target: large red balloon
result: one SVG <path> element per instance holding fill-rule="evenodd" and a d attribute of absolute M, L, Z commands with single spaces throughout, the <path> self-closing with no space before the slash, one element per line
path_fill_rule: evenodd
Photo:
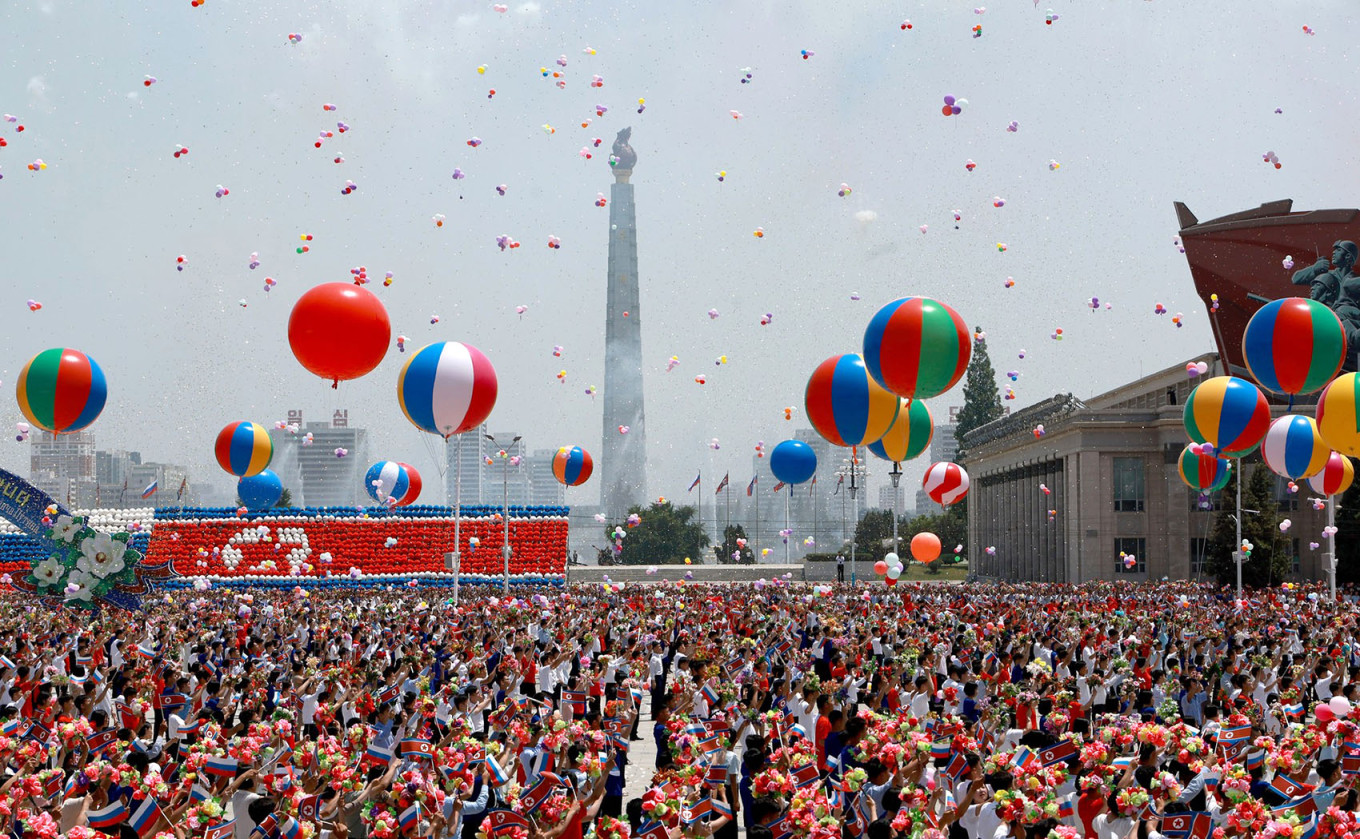
<path fill-rule="evenodd" d="M 374 294 L 357 285 L 336 282 L 319 285 L 306 292 L 293 307 L 288 326 L 289 343 L 296 358 L 307 370 L 332 382 L 334 388 L 339 381 L 357 378 L 373 370 L 383 360 L 391 340 L 391 326 L 385 307 Z"/>
<path fill-rule="evenodd" d="M 421 478 L 418 472 L 414 468 L 408 464 L 399 462 L 399 465 L 407 470 L 408 484 L 408 490 L 397 506 L 407 506 L 415 502 L 419 496 L 423 486 Z"/>

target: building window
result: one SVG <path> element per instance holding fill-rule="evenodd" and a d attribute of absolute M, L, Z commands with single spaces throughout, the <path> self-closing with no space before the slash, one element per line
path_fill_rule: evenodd
<path fill-rule="evenodd" d="M 1294 511 L 1298 510 L 1298 496 L 1297 492 L 1290 492 L 1288 479 L 1277 475 L 1275 478 L 1275 496 L 1279 511 Z M 1256 468 L 1264 468 L 1260 466 Z"/>
<path fill-rule="evenodd" d="M 1143 459 L 1138 457 L 1121 458 L 1117 457 L 1113 459 L 1114 501 L 1115 512 L 1142 512 L 1144 508 L 1144 468 Z"/>
<path fill-rule="evenodd" d="M 1207 562 L 1206 554 L 1208 547 L 1208 540 L 1205 538 L 1190 538 L 1190 567 L 1192 575 L 1198 576 L 1204 573 Z"/>
<path fill-rule="evenodd" d="M 1114 542 L 1115 570 L 1116 575 L 1137 575 L 1146 573 L 1146 540 L 1142 538 L 1116 538 Z M 1129 557 L 1134 558 L 1132 563 L 1128 562 Z"/>
<path fill-rule="evenodd" d="M 1300 541 L 1298 538 L 1291 539 L 1291 573 L 1298 576 L 1301 572 Z"/>

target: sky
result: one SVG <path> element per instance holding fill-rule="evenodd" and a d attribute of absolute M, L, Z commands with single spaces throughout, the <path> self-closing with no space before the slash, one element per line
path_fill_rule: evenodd
<path fill-rule="evenodd" d="M 0 123 L 0 230 L 6 278 L 0 289 L 0 423 L 23 420 L 11 393 L 21 365 L 46 347 L 70 346 L 92 354 L 108 376 L 109 402 L 93 428 L 100 448 L 134 449 L 227 487 L 211 449 L 218 429 L 238 419 L 272 424 L 293 407 L 318 420 L 340 407 L 369 432 L 372 457 L 412 462 L 426 477 L 426 501 L 440 500 L 438 447 L 403 417 L 394 388 L 405 353 L 436 340 L 471 342 L 495 364 L 501 389 L 490 426 L 520 432 L 532 448 L 602 447 L 602 369 L 608 222 L 609 146 L 620 127 L 633 126 L 650 494 L 681 497 L 697 470 L 748 481 L 756 441 L 772 446 L 806 424 L 801 399 L 808 375 L 824 357 L 861 350 L 864 326 L 879 307 L 904 295 L 937 297 L 984 331 L 998 377 L 1016 369 L 1014 409 L 1065 391 L 1087 397 L 1213 348 L 1206 315 L 1175 245 L 1177 199 L 1205 219 L 1288 197 L 1302 210 L 1360 203 L 1360 107 L 1356 93 L 1360 9 L 1350 0 L 1198 2 L 1090 0 L 1044 4 L 1007 0 L 984 9 L 952 0 L 724 1 L 519 0 L 501 8 L 480 0 L 331 0 L 315 3 L 226 0 L 98 3 L 12 0 L 0 10 L 0 111 L 19 120 Z M 374 372 L 334 390 L 295 361 L 285 335 L 291 305 L 312 285 L 345 280 L 361 265 L 391 316 L 394 344 Z M 28 445 L 0 442 L 0 466 L 27 474 Z M 938 417 L 962 402 L 961 388 L 929 402 Z M 1156 302 L 1184 315 L 1184 329 L 1152 314 Z M 940 115 L 946 94 L 969 100 L 959 116 Z M 496 236 L 511 235 L 522 247 L 501 251 Z M 564 89 L 539 68 L 563 72 Z M 571 499 L 593 504 L 590 486 Z M 926 464 L 908 466 L 908 487 Z"/>

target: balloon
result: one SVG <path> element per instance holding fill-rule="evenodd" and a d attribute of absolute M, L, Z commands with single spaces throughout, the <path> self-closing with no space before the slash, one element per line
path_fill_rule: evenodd
<path fill-rule="evenodd" d="M 846 447 L 862 445 L 879 440 L 893 424 L 899 412 L 900 400 L 885 390 L 869 376 L 862 358 L 858 354 L 848 353 L 828 358 L 816 367 L 808 381 L 805 391 L 805 409 L 813 428 L 832 445 Z"/>
<path fill-rule="evenodd" d="M 885 575 L 888 569 L 887 563 L 882 560 L 878 560 L 873 566 L 875 573 L 881 576 Z"/>
<path fill-rule="evenodd" d="M 969 476 L 963 467 L 951 462 L 938 462 L 930 465 L 923 478 L 922 487 L 935 502 L 947 507 L 966 496 L 969 488 Z"/>
<path fill-rule="evenodd" d="M 1209 442 L 1220 456 L 1240 457 L 1254 450 L 1264 436 L 1270 425 L 1270 410 L 1265 398 L 1258 388 L 1245 379 L 1228 376 L 1210 378 L 1197 386 L 1187 399 L 1184 409 L 1184 424 L 1191 439 L 1199 443 Z"/>
<path fill-rule="evenodd" d="M 778 480 L 790 484 L 800 484 L 812 478 L 816 470 L 817 460 L 814 450 L 804 441 L 790 439 L 777 444 L 771 453 L 770 460 L 771 471 Z"/>
<path fill-rule="evenodd" d="M 1317 721 L 1322 722 L 1327 722 L 1333 720 L 1335 715 L 1328 704 L 1319 702 L 1314 709 L 1314 714 Z"/>
<path fill-rule="evenodd" d="M 16 387 L 16 395 L 20 410 L 32 425 L 54 433 L 66 433 L 78 431 L 92 424 L 103 410 L 107 395 L 106 381 L 102 370 L 94 359 L 77 350 L 66 348 L 56 348 L 43 351 L 29 360 L 19 374 Z"/>
<path fill-rule="evenodd" d="M 263 425 L 247 421 L 240 421 L 225 426 L 218 434 L 215 445 L 215 454 L 217 461 L 226 472 L 240 477 L 249 477 L 260 473 L 268 466 L 272 458 L 272 441 Z"/>
<path fill-rule="evenodd" d="M 939 557 L 942 547 L 938 536 L 929 532 L 922 532 L 913 536 L 910 545 L 912 556 L 922 563 L 930 563 Z"/>
<path fill-rule="evenodd" d="M 266 468 L 254 475 L 242 478 L 238 483 L 238 495 L 243 505 L 252 510 L 266 510 L 274 507 L 280 500 L 284 487 L 278 475 Z"/>
<path fill-rule="evenodd" d="M 1313 393 L 1326 385 L 1339 371 L 1346 357 L 1347 343 L 1344 330 L 1338 317 L 1324 304 L 1307 298 L 1293 297 L 1270 301 L 1253 315 L 1244 331 L 1242 347 L 1247 368 L 1260 385 L 1268 392 L 1293 395 Z"/>
<path fill-rule="evenodd" d="M 302 295 L 292 309 L 288 325 L 289 344 L 299 363 L 310 372 L 329 380 L 337 388 L 339 381 L 357 378 L 373 370 L 384 359 L 391 337 L 391 328 L 386 309 L 378 298 L 366 289 L 351 283 L 334 282 L 315 286 Z"/>
<path fill-rule="evenodd" d="M 420 429 L 446 438 L 479 426 L 487 418 L 494 407 L 498 391 L 498 383 L 495 371 L 486 356 L 470 345 L 457 342 L 444 342 L 427 346 L 411 356 L 401 370 L 397 385 L 398 400 L 408 419 Z"/>
<path fill-rule="evenodd" d="M 883 561 L 890 567 L 895 566 L 901 566 L 900 558 L 897 553 L 889 551 L 885 556 Z"/>
<path fill-rule="evenodd" d="M 929 398 L 944 393 L 954 386 L 966 371 L 971 355 L 970 333 L 962 318 L 949 306 L 926 297 L 906 297 L 887 304 L 874 315 L 865 332 L 863 358 L 872 377 L 889 391 L 903 398 Z"/>
<path fill-rule="evenodd" d="M 884 582 L 886 586 L 891 587 L 896 585 L 897 579 L 889 577 L 885 577 Z"/>
<path fill-rule="evenodd" d="M 1333 696 L 1328 702 L 1328 706 L 1336 717 L 1343 718 L 1347 717 L 1351 710 L 1351 703 L 1345 696 Z"/>
<path fill-rule="evenodd" d="M 1298 415 L 1285 415 L 1272 422 L 1261 446 L 1263 458 L 1267 466 L 1278 475 L 1294 481 L 1317 474 L 1324 468 L 1331 452 L 1318 433 L 1316 424 L 1312 418 Z"/>
<path fill-rule="evenodd" d="M 902 572 L 902 568 L 899 566 L 892 566 L 887 569 L 885 576 L 888 581 L 896 581 L 900 576 Z"/>
<path fill-rule="evenodd" d="M 409 476 L 402 464 L 391 461 L 382 461 L 372 465 L 365 474 L 364 483 L 367 494 L 376 502 L 380 504 L 392 503 L 399 504 L 409 492 L 410 488 Z"/>
<path fill-rule="evenodd" d="M 1360 456 L 1360 410 L 1357 406 L 1357 398 L 1360 394 L 1360 385 L 1354 372 L 1339 376 L 1326 386 L 1319 396 L 1315 414 L 1319 433 L 1330 447 L 1341 454 L 1353 457 Z"/>
<path fill-rule="evenodd" d="M 1308 484 L 1314 491 L 1324 495 L 1339 495 L 1344 493 L 1352 484 L 1355 474 L 1353 463 L 1349 458 L 1336 452 L 1332 452 L 1322 470 L 1308 479 Z"/>
<path fill-rule="evenodd" d="M 399 466 L 406 470 L 408 483 L 408 488 L 406 493 L 397 502 L 397 506 L 407 506 L 414 503 L 418 498 L 423 487 L 422 481 L 418 472 L 415 468 L 408 464 L 399 462 Z"/>
<path fill-rule="evenodd" d="M 1181 479 L 1192 489 L 1201 492 L 1212 492 L 1222 489 L 1230 479 L 1232 461 L 1202 452 L 1196 443 L 1184 449 L 1179 458 L 1179 471 Z"/>
<path fill-rule="evenodd" d="M 908 400 L 902 399 L 896 419 L 882 438 L 869 444 L 868 448 L 876 457 L 893 462 L 899 462 L 913 459 L 929 448 L 933 435 L 933 419 L 927 405 L 919 399 Z"/>
<path fill-rule="evenodd" d="M 561 483 L 567 486 L 578 486 L 585 483 L 591 476 L 593 471 L 593 461 L 590 454 L 579 446 L 559 448 L 552 461 L 552 471 L 556 479 Z"/>

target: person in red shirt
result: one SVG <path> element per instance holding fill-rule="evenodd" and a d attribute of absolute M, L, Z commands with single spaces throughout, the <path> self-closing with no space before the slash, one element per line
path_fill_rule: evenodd
<path fill-rule="evenodd" d="M 826 741 L 832 729 L 832 723 L 829 717 L 830 711 L 829 697 L 824 694 L 818 697 L 818 706 L 819 714 L 815 728 L 814 740 L 817 752 L 819 770 L 828 771 Z"/>

